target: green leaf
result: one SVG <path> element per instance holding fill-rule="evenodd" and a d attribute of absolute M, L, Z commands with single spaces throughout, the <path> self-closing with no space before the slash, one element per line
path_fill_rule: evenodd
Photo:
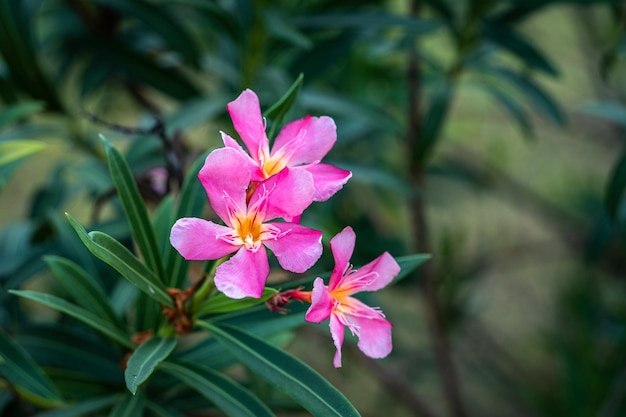
<path fill-rule="evenodd" d="M 214 325 L 207 322 L 199 321 L 199 325 L 207 330 L 222 344 L 226 347 L 248 367 L 276 387 L 284 391 L 315 416 L 321 416 L 328 417 L 333 416 L 342 417 L 359 416 L 358 412 L 345 396 L 314 370 L 296 358 L 256 337 L 234 327 L 226 325 Z"/>
<path fill-rule="evenodd" d="M 164 285 L 161 281 L 157 280 L 153 273 L 137 258 L 125 247 L 119 242 L 110 236 L 101 232 L 96 231 L 88 233 L 71 215 L 66 214 L 72 226 L 87 248 L 97 257 L 115 269 L 126 279 L 157 302 L 173 307 L 173 302 Z"/>
<path fill-rule="evenodd" d="M 41 111 L 45 107 L 45 103 L 38 101 L 24 101 L 26 102 L 17 103 L 13 105 L 7 107 L 0 112 L 0 129 L 11 123 L 18 122 L 22 119 L 29 116 L 34 113 Z"/>
<path fill-rule="evenodd" d="M 516 121 L 523 134 L 528 137 L 533 136 L 532 126 L 531 125 L 527 115 L 520 104 L 503 91 L 486 84 L 481 84 L 480 87 L 489 94 L 510 114 L 514 121 Z"/>
<path fill-rule="evenodd" d="M 176 212 L 175 219 L 186 217 L 201 217 L 206 200 L 206 195 L 197 176 L 204 163 L 207 153 L 205 153 L 195 161 L 189 170 L 185 179 L 182 187 Z M 182 288 L 185 283 L 189 265 L 173 246 L 169 245 L 164 258 L 166 261 L 166 270 L 169 277 L 169 287 Z"/>
<path fill-rule="evenodd" d="M 211 369 L 198 364 L 189 364 L 181 363 L 167 362 L 162 364 L 162 370 L 178 378 L 207 398 L 228 415 L 234 417 L 270 417 L 274 416 L 270 409 L 257 398 L 254 394 L 231 379 Z"/>
<path fill-rule="evenodd" d="M 140 345 L 130 357 L 127 363 L 127 367 L 124 373 L 127 388 L 133 395 L 137 393 L 137 388 L 150 377 L 158 365 L 169 356 L 175 347 L 177 342 L 176 338 L 153 337 Z"/>
<path fill-rule="evenodd" d="M 119 401 L 121 395 L 115 394 L 117 395 L 108 395 L 104 397 L 94 398 L 79 402 L 70 406 L 57 409 L 37 414 L 37 417 L 82 417 L 106 408 Z"/>
<path fill-rule="evenodd" d="M 625 215 L 620 216 L 622 210 L 620 209 L 624 202 L 624 193 L 626 189 L 626 154 L 623 154 L 613 168 L 607 185 L 607 189 L 605 199 L 605 205 L 610 218 L 615 221 L 621 219 L 619 218 Z"/>
<path fill-rule="evenodd" d="M 423 162 L 427 159 L 439 138 L 445 122 L 454 94 L 454 88 L 452 83 L 445 79 L 441 79 L 432 92 L 430 96 L 430 103 L 424 117 L 424 125 L 422 131 L 418 133 L 419 136 L 417 145 L 413 157 L 418 161 Z"/>
<path fill-rule="evenodd" d="M 427 261 L 432 257 L 428 254 L 416 254 L 400 257 L 395 257 L 396 262 L 400 265 L 401 269 L 400 273 L 393 279 L 392 283 L 396 283 L 406 277 L 418 267 L 418 266 Z"/>
<path fill-rule="evenodd" d="M 0 374 L 14 384 L 19 393 L 29 401 L 39 405 L 49 407 L 62 405 L 63 401 L 53 383 L 39 366 L 28 354 L 23 348 L 16 343 L 0 328 Z"/>
<path fill-rule="evenodd" d="M 145 400 L 143 395 L 140 393 L 137 395 L 127 395 L 119 402 L 113 407 L 109 414 L 109 417 L 143 417 L 144 415 Z"/>
<path fill-rule="evenodd" d="M 50 294 L 27 290 L 10 290 L 9 292 L 20 297 L 36 301 L 51 308 L 66 314 L 78 320 L 99 331 L 124 346 L 130 348 L 135 348 L 128 335 L 113 325 L 109 322 L 104 320 L 90 312 L 65 300 Z"/>
<path fill-rule="evenodd" d="M 295 101 L 302 85 L 304 76 L 301 72 L 300 74 L 284 95 L 264 113 L 264 117 L 272 121 L 268 134 L 269 139 L 273 138 L 279 125 L 281 124 L 283 119 Z"/>
<path fill-rule="evenodd" d="M 46 256 L 44 259 L 57 279 L 63 287 L 72 297 L 78 305 L 92 312 L 97 316 L 101 317 L 122 330 L 123 330 L 118 316 L 114 312 L 107 295 L 104 291 L 80 266 L 68 259 L 55 256 Z"/>
<path fill-rule="evenodd" d="M 580 111 L 586 114 L 598 117 L 614 123 L 626 128 L 626 107 L 618 102 L 600 101 L 586 102 L 580 109 Z"/>
<path fill-rule="evenodd" d="M 499 67 L 497 68 L 488 68 L 487 71 L 491 72 L 503 80 L 508 82 L 524 94 L 532 106 L 544 116 L 561 126 L 565 125 L 565 117 L 556 102 L 537 84 L 527 77 L 518 74 L 506 68 Z"/>
<path fill-rule="evenodd" d="M 0 166 L 6 165 L 13 162 L 25 158 L 42 150 L 47 146 L 44 142 L 33 140 L 16 140 L 14 141 L 6 141 L 0 142 Z"/>
<path fill-rule="evenodd" d="M 164 407 L 154 402 L 148 401 L 146 405 L 148 409 L 155 417 L 189 417 L 186 413 L 170 406 Z"/>
<path fill-rule="evenodd" d="M 194 40 L 187 32 L 184 26 L 174 19 L 172 13 L 161 5 L 152 4 L 142 0 L 91 0 L 92 2 L 111 7 L 123 14 L 131 16 L 143 22 L 149 27 L 153 29 L 155 34 L 162 37 L 169 45 L 174 50 L 182 55 L 187 63 L 197 67 L 199 59 L 199 53 Z"/>
<path fill-rule="evenodd" d="M 152 226 L 149 220 L 146 208 L 138 189 L 136 182 L 128 165 L 119 151 L 113 146 L 108 141 L 102 134 L 100 137 L 104 146 L 109 166 L 109 170 L 128 220 L 132 234 L 140 251 L 148 266 L 161 281 L 163 283 L 168 281 L 166 277 Z"/>
<path fill-rule="evenodd" d="M 265 302 L 274 295 L 279 292 L 275 289 L 269 287 L 264 289 L 260 298 L 254 298 L 248 297 L 241 299 L 233 299 L 226 296 L 222 293 L 217 293 L 199 305 L 197 313 L 200 314 L 214 314 L 230 312 L 248 308 Z"/>

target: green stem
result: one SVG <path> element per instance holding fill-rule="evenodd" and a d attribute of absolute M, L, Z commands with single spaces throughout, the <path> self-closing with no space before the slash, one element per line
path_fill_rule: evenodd
<path fill-rule="evenodd" d="M 223 263 L 228 259 L 228 255 L 224 257 L 206 265 L 204 281 L 195 293 L 192 298 L 190 306 L 190 314 L 195 321 L 196 316 L 196 312 L 199 304 L 207 298 L 215 289 L 215 285 L 214 280 L 215 274 L 217 267 Z"/>

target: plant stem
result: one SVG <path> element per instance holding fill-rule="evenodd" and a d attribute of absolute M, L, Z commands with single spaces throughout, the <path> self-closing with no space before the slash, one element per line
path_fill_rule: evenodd
<path fill-rule="evenodd" d="M 424 298 L 429 331 L 442 380 L 444 393 L 450 414 L 455 417 L 463 417 L 467 416 L 463 402 L 457 373 L 453 360 L 448 336 L 446 332 L 445 319 L 438 295 L 436 275 L 432 262 L 426 262 L 418 270 L 421 282 L 421 294 Z M 421 72 L 417 53 L 414 49 L 410 52 L 407 72 L 408 88 L 408 123 L 406 143 L 408 148 L 406 154 L 409 158 L 408 164 L 410 180 L 416 190 L 423 190 L 425 185 L 425 170 L 427 162 L 424 158 L 416 158 L 423 130 L 422 115 L 420 98 L 421 94 L 420 81 Z M 416 239 L 416 250 L 421 253 L 430 253 L 431 249 L 424 194 L 422 191 L 410 201 L 411 225 L 413 235 Z M 420 9 L 420 0 L 413 0 L 411 4 L 410 14 L 413 18 L 418 16 Z"/>

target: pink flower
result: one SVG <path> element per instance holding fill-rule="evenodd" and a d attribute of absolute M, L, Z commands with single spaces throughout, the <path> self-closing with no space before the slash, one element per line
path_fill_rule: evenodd
<path fill-rule="evenodd" d="M 261 181 L 281 172 L 286 166 L 294 170 L 305 170 L 313 176 L 315 191 L 313 201 L 325 201 L 337 192 L 351 177 L 352 173 L 319 161 L 330 151 L 336 140 L 336 127 L 331 117 L 307 117 L 293 121 L 284 126 L 276 138 L 272 150 L 269 149 L 269 141 L 267 137 L 258 99 L 252 90 L 244 90 L 237 99 L 227 105 L 234 127 L 248 150 L 249 154 L 230 136 L 222 132 L 222 138 L 226 147 L 233 148 L 246 158 L 247 164 L 252 174 L 251 181 Z"/>
<path fill-rule="evenodd" d="M 315 280 L 311 298 L 311 306 L 306 314 L 306 321 L 318 323 L 330 318 L 330 332 L 337 350 L 334 359 L 334 367 L 341 367 L 341 349 L 344 338 L 344 325 L 358 338 L 358 346 L 363 353 L 372 358 L 382 358 L 388 355 L 392 349 L 391 329 L 392 325 L 379 309 L 370 307 L 350 295 L 363 291 L 374 291 L 385 287 L 400 272 L 400 267 L 389 253 L 385 252 L 373 261 L 357 270 L 353 269 L 349 263 L 355 244 L 355 234 L 349 226 L 331 240 L 330 245 L 336 263 L 330 277 L 329 285 L 325 286 L 321 277 Z"/>
<path fill-rule="evenodd" d="M 215 260 L 234 253 L 232 257 L 217 268 L 215 278 L 216 288 L 231 298 L 261 297 L 269 271 L 268 257 L 265 246 L 274 252 L 282 268 L 299 273 L 306 271 L 318 260 L 322 253 L 321 232 L 294 223 L 266 221 L 280 217 L 287 218 L 298 216 L 312 203 L 313 188 L 311 175 L 307 172 L 290 172 L 286 170 L 258 184 L 247 202 L 246 194 L 252 176 L 239 152 L 229 148 L 223 148 L 210 152 L 198 176 L 206 191 L 212 208 L 224 222 L 225 226 L 197 218 L 182 218 L 175 223 L 171 231 L 170 242 L 186 260 Z"/>

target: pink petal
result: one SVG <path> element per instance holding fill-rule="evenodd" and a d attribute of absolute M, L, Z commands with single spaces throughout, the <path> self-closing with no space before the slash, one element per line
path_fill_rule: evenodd
<path fill-rule="evenodd" d="M 237 99 L 227 105 L 227 109 L 231 117 L 235 129 L 248 149 L 252 158 L 258 162 L 260 148 L 269 146 L 265 131 L 265 126 L 261 112 L 258 98 L 253 91 L 247 89 L 240 94 Z"/>
<path fill-rule="evenodd" d="M 249 164 L 246 159 L 236 150 L 231 148 L 221 148 L 213 151 L 206 158 L 205 163 L 198 176 L 207 193 L 211 205 L 213 209 L 217 214 L 226 224 L 230 225 L 229 209 L 237 208 L 244 211 L 246 207 L 245 201 L 247 188 L 249 184 L 251 175 L 248 169 Z"/>
<path fill-rule="evenodd" d="M 217 268 L 215 276 L 215 284 L 218 290 L 231 298 L 238 299 L 246 297 L 260 298 L 262 294 L 266 280 L 269 274 L 269 264 L 266 251 L 262 248 L 255 252 L 242 247 L 238 252 L 227 261 Z"/>
<path fill-rule="evenodd" d="M 315 188 L 314 201 L 326 201 L 338 191 L 342 188 L 345 183 L 351 178 L 352 174 L 350 171 L 343 170 L 332 165 L 324 163 L 317 163 L 301 167 L 312 174 Z"/>
<path fill-rule="evenodd" d="M 234 149 L 245 159 L 247 164 L 247 168 L 251 174 L 251 181 L 263 181 L 265 178 L 258 162 L 252 158 L 245 151 L 234 139 L 224 132 L 220 132 L 222 137 L 223 142 L 225 147 Z"/>
<path fill-rule="evenodd" d="M 273 146 L 272 155 L 279 152 L 283 153 L 287 156 L 289 161 L 288 166 L 293 166 L 317 162 L 323 158 L 330 150 L 336 141 L 336 127 L 332 118 L 326 116 L 318 117 L 308 117 L 293 121 L 284 126 L 277 137 Z"/>
<path fill-rule="evenodd" d="M 321 241 L 322 236 L 322 232 L 308 228 L 298 224 L 292 223 L 277 223 L 268 223 L 271 227 L 276 229 L 281 232 L 273 239 L 268 239 L 263 242 L 276 256 L 280 265 L 285 269 L 293 272 L 300 273 L 304 272 L 314 265 L 316 261 L 320 258 L 323 248 Z"/>
<path fill-rule="evenodd" d="M 359 336 L 358 346 L 365 355 L 372 358 L 382 358 L 387 356 L 392 350 L 392 340 L 391 333 L 392 323 L 383 318 L 376 319 L 360 317 L 350 317 L 350 319 L 358 328 L 358 338 Z"/>
<path fill-rule="evenodd" d="M 400 271 L 400 267 L 393 257 L 389 253 L 385 252 L 374 260 L 350 274 L 344 277 L 340 285 L 342 289 L 346 289 L 351 288 L 350 293 L 355 293 L 363 291 L 375 291 L 384 287 L 389 284 Z"/>
<path fill-rule="evenodd" d="M 305 318 L 306 322 L 319 323 L 331 317 L 332 303 L 328 291 L 328 287 L 324 285 L 323 279 L 318 277 L 314 282 L 311 297 L 311 305 L 307 311 Z"/>
<path fill-rule="evenodd" d="M 342 366 L 342 357 L 341 350 L 344 339 L 344 326 L 337 315 L 332 314 L 330 318 L 330 330 L 333 341 L 336 348 L 336 352 L 334 356 L 333 363 L 335 368 L 338 368 Z"/>
<path fill-rule="evenodd" d="M 272 176 L 257 186 L 256 190 L 250 201 L 249 205 L 252 206 L 261 198 L 267 197 L 267 202 L 265 216 L 266 219 L 282 218 L 289 218 L 300 216 L 305 209 L 312 203 L 314 190 L 312 176 L 304 170 L 293 170 L 286 168 L 277 174 Z"/>
<path fill-rule="evenodd" d="M 353 252 L 355 244 L 356 236 L 352 228 L 348 226 L 345 228 L 331 239 L 330 244 L 331 250 L 335 261 L 335 265 L 330 277 L 329 286 L 329 291 L 334 291 L 341 283 L 344 274 L 349 265 L 350 258 Z"/>
<path fill-rule="evenodd" d="M 218 236 L 228 232 L 232 229 L 202 219 L 194 218 L 182 218 L 176 221 L 172 228 L 170 236 L 170 241 L 173 247 L 187 260 L 215 260 L 234 252 L 238 249 L 238 246 L 231 245 L 218 237 Z"/>

